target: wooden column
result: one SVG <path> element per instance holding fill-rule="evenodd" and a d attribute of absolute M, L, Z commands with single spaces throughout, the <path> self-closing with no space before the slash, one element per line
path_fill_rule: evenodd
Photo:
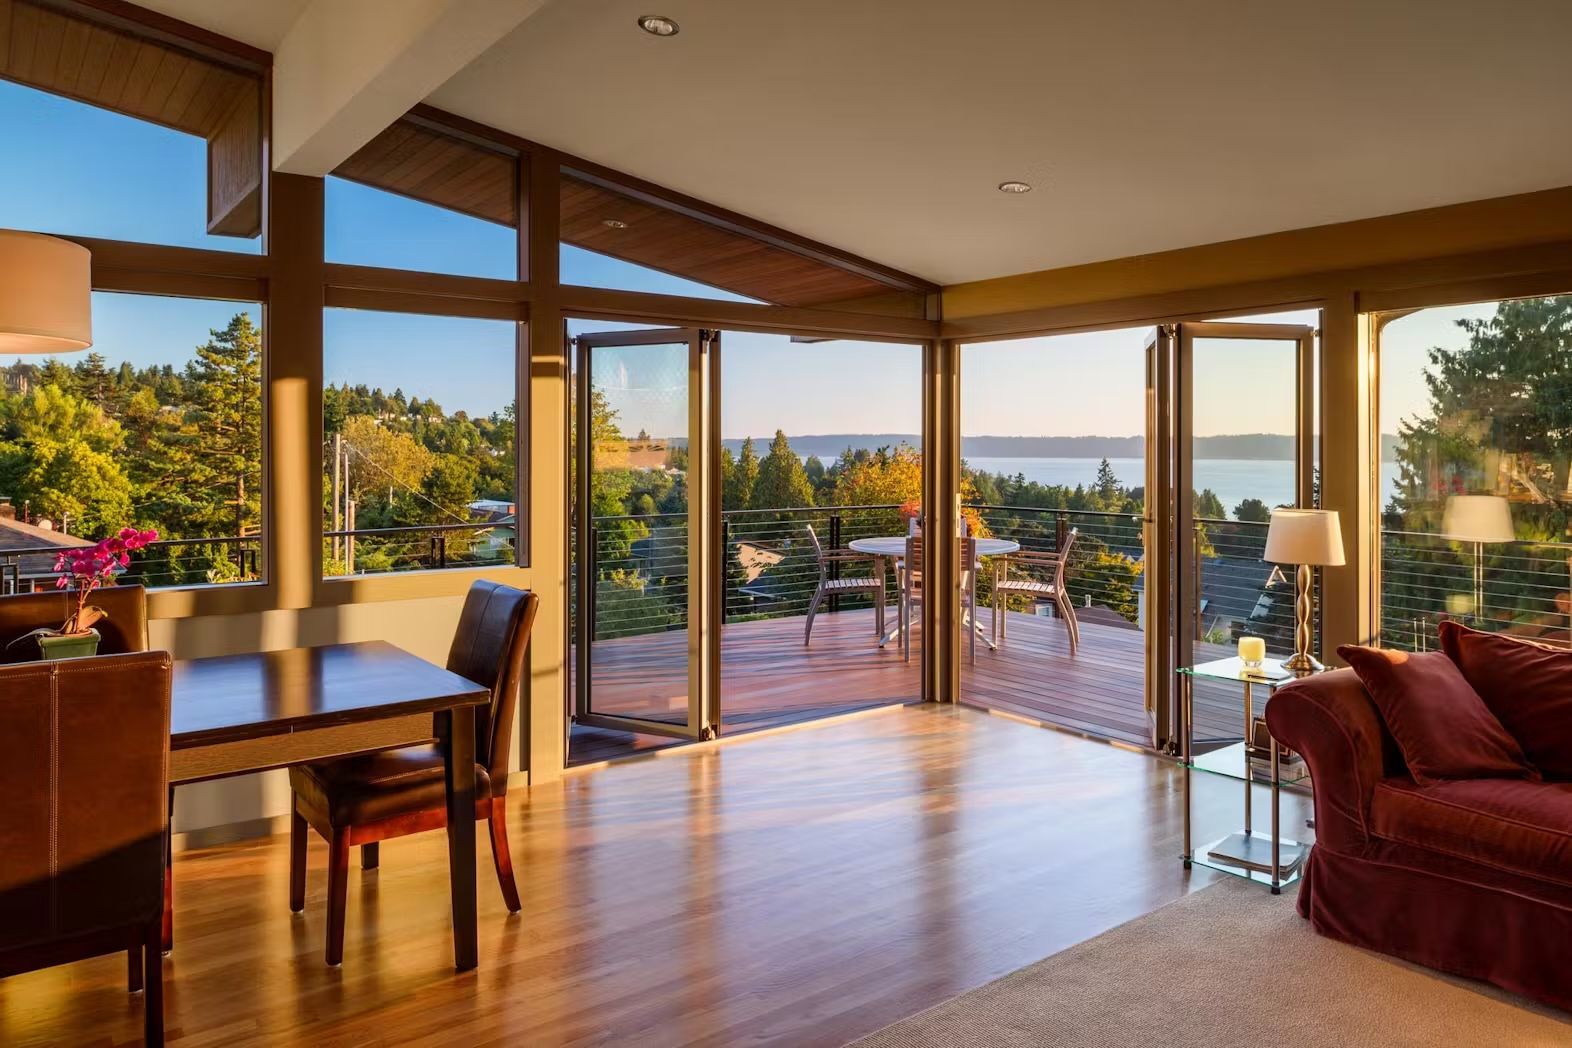
<path fill-rule="evenodd" d="M 1323 661 L 1333 663 L 1338 644 L 1371 644 L 1379 633 L 1376 584 L 1379 553 L 1379 511 L 1376 464 L 1376 382 L 1371 325 L 1373 316 L 1359 314 L 1355 294 L 1349 292 L 1328 297 L 1323 312 L 1321 346 L 1322 385 L 1320 407 L 1322 507 L 1339 512 L 1346 559 L 1344 567 L 1322 569 L 1320 650 Z"/>
<path fill-rule="evenodd" d="M 322 433 L 324 267 L 323 256 L 323 179 L 274 173 L 270 184 L 268 245 L 271 262 L 270 290 L 264 325 L 267 356 L 267 451 L 265 460 L 268 477 L 268 576 L 276 587 L 278 609 L 309 608 L 322 575 L 321 523 L 322 489 L 321 456 Z"/>
<path fill-rule="evenodd" d="M 520 433 L 529 433 L 529 458 L 518 495 L 520 510 L 529 514 L 528 560 L 533 588 L 541 596 L 541 610 L 534 627 L 530 648 L 530 670 L 519 721 L 521 762 L 531 784 L 557 779 L 565 765 L 569 592 L 567 535 L 571 505 L 567 459 L 569 368 L 559 290 L 559 204 L 560 164 L 555 152 L 536 148 L 521 163 L 524 225 L 520 274 L 532 287 L 520 371 L 527 379 L 529 396 L 520 401 Z"/>

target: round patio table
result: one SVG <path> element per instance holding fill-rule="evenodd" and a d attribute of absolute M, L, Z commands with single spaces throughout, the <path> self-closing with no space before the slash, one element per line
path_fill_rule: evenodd
<path fill-rule="evenodd" d="M 887 567 L 904 558 L 906 551 L 906 536 L 887 536 L 856 539 L 847 544 L 852 551 L 876 557 L 877 570 L 882 578 Z M 1021 549 L 1020 543 L 1014 540 L 993 538 L 980 538 L 975 541 L 978 557 L 1002 555 L 1016 552 Z M 968 612 L 966 616 L 972 627 L 991 649 L 994 645 L 972 615 Z M 888 641 L 898 636 L 903 625 L 898 615 L 896 625 L 881 638 L 880 647 L 884 646 Z"/>

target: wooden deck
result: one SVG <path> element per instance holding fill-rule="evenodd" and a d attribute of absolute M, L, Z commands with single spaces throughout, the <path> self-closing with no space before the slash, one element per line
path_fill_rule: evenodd
<path fill-rule="evenodd" d="M 920 691 L 918 652 L 905 662 L 896 643 L 878 647 L 871 609 L 819 615 L 810 646 L 803 645 L 803 618 L 794 617 L 731 623 L 723 630 L 720 691 L 722 734 L 771 728 L 880 705 L 917 701 Z M 1143 635 L 1140 631 L 1083 621 L 1079 651 L 1071 656 L 1064 627 L 1057 621 L 1010 612 L 1008 638 L 993 652 L 978 640 L 976 663 L 962 662 L 962 700 L 1086 734 L 1141 746 L 1149 742 L 1143 698 Z M 686 718 L 686 636 L 681 631 L 598 642 L 595 649 L 595 711 L 673 721 Z M 1218 684 L 1203 684 L 1196 692 L 1196 739 L 1238 739 L 1243 733 L 1241 690 Z M 675 739 L 575 726 L 570 741 L 570 764 L 581 764 L 677 744 Z M 1207 646 L 1206 658 L 1226 653 L 1221 647 Z"/>

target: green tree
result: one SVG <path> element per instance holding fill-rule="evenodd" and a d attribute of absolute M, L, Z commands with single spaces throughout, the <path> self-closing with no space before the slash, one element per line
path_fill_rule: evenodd
<path fill-rule="evenodd" d="M 1220 499 L 1210 488 L 1206 488 L 1194 497 L 1193 512 L 1196 518 L 1215 520 L 1227 520 L 1227 512 Z"/>
<path fill-rule="evenodd" d="M 196 349 L 197 357 L 187 368 L 192 387 L 189 419 L 201 433 L 201 453 L 193 456 L 189 485 L 211 493 L 209 509 L 197 516 L 194 522 L 214 535 L 250 535 L 260 529 L 262 400 L 261 391 L 261 337 L 249 314 L 237 313 L 223 330 L 211 330 L 209 341 Z"/>
<path fill-rule="evenodd" d="M 738 458 L 731 474 L 731 483 L 723 492 L 723 509 L 744 509 L 752 506 L 754 489 L 759 477 L 760 465 L 754 449 L 752 438 L 748 437 L 743 441 Z"/>
<path fill-rule="evenodd" d="M 752 492 L 751 507 L 756 509 L 791 508 L 813 505 L 813 489 L 800 458 L 792 451 L 788 439 L 782 430 L 777 430 L 766 456 L 760 464 L 757 479 Z"/>
<path fill-rule="evenodd" d="M 1271 517 L 1271 508 L 1266 505 L 1264 501 L 1254 498 L 1246 498 L 1235 507 L 1234 512 L 1235 519 L 1242 522 L 1263 523 L 1269 522 Z"/>
<path fill-rule="evenodd" d="M 117 456 L 124 439 L 121 426 L 88 400 L 51 385 L 42 385 L 22 398 L 0 399 L 0 485 L 18 501 L 30 501 L 36 514 L 51 518 L 58 524 L 68 524 L 74 533 L 99 536 L 132 522 L 131 484 Z"/>
<path fill-rule="evenodd" d="M 1122 492 L 1120 483 L 1108 459 L 1104 457 L 1100 462 L 1097 472 L 1094 487 L 1099 499 L 1105 504 L 1111 504 L 1117 501 Z"/>

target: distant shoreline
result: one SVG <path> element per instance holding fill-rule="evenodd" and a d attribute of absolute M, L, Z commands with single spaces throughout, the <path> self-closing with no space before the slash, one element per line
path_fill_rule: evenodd
<path fill-rule="evenodd" d="M 1144 437 L 1092 436 L 979 436 L 962 438 L 962 456 L 984 458 L 1030 458 L 1141 459 L 1145 453 Z M 1195 437 L 1194 456 L 1199 459 L 1293 461 L 1294 440 L 1291 435 L 1258 433 Z M 846 448 L 871 450 L 904 443 L 915 447 L 921 443 L 917 434 L 880 433 L 876 434 L 834 434 L 788 435 L 793 451 L 802 456 L 816 456 L 827 461 L 839 456 Z M 1394 434 L 1382 434 L 1382 460 L 1394 460 L 1398 437 Z M 772 434 L 762 433 L 753 437 L 756 453 L 764 455 Z M 743 440 L 729 437 L 721 443 L 736 454 Z"/>

